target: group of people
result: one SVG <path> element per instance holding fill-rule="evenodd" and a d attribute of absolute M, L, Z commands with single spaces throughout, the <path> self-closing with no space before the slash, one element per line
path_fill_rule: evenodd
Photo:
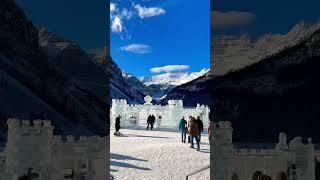
<path fill-rule="evenodd" d="M 179 124 L 179 130 L 181 133 L 181 138 L 182 143 L 186 143 L 186 136 L 188 133 L 188 143 L 192 144 L 191 145 L 190 148 L 194 148 L 194 139 L 196 140 L 197 146 L 197 151 L 201 150 L 200 149 L 201 134 L 203 131 L 203 123 L 199 116 L 196 118 L 189 116 L 189 120 L 188 122 L 182 117 Z"/>
<path fill-rule="evenodd" d="M 153 126 L 155 122 L 156 119 L 154 115 L 152 114 L 148 116 L 147 121 L 147 125 L 146 130 L 150 129 L 149 128 L 149 124 L 151 126 L 151 130 L 153 130 Z"/>

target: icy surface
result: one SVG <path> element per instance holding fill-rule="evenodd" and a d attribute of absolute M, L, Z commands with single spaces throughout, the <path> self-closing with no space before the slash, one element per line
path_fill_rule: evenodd
<path fill-rule="evenodd" d="M 210 153 L 208 140 L 208 136 L 203 134 L 200 152 L 190 148 L 190 144 L 181 143 L 180 137 L 180 133 L 176 132 L 160 131 L 155 130 L 151 131 L 141 130 L 123 130 L 119 130 L 129 137 L 116 137 L 112 135 L 110 139 L 111 139 L 110 151 L 111 155 L 111 174 L 115 176 L 115 179 L 128 180 L 180 180 L 185 179 L 186 175 L 205 166 L 210 164 Z M 193 180 L 205 180 L 210 179 L 209 174 L 209 169 L 192 176 L 188 179 Z M 115 132 L 111 129 L 111 133 Z"/>

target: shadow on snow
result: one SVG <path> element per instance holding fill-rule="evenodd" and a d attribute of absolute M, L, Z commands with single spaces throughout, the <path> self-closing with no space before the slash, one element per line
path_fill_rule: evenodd
<path fill-rule="evenodd" d="M 141 170 L 151 170 L 150 168 L 146 168 L 133 165 L 128 163 L 122 162 L 111 161 L 111 166 L 116 166 L 120 167 L 131 168 Z"/>
<path fill-rule="evenodd" d="M 118 154 L 112 153 L 110 153 L 111 159 L 120 160 L 129 160 L 142 161 L 146 162 L 148 160 L 138 159 L 140 158 L 135 158 L 130 156 Z"/>

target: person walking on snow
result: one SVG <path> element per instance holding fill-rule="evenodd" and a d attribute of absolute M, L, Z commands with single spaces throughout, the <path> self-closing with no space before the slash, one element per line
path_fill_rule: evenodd
<path fill-rule="evenodd" d="M 121 127 L 120 126 L 120 117 L 121 119 L 120 115 L 116 117 L 115 122 L 115 129 L 117 133 L 119 131 Z"/>
<path fill-rule="evenodd" d="M 121 133 L 119 131 L 121 127 L 120 126 L 120 121 L 121 117 L 122 116 L 118 115 L 115 120 L 115 130 L 114 135 L 119 136 L 121 136 Z"/>
<path fill-rule="evenodd" d="M 153 130 L 153 128 L 155 121 L 155 117 L 152 113 L 151 118 L 151 130 Z"/>
<path fill-rule="evenodd" d="M 199 116 L 198 115 L 197 119 L 199 130 L 199 137 L 198 135 L 199 139 L 199 142 L 201 142 L 201 134 L 203 131 L 203 123 Z"/>
<path fill-rule="evenodd" d="M 189 128 L 191 125 L 192 116 L 189 116 L 189 119 L 187 123 L 187 127 L 188 139 L 188 143 L 191 143 L 191 135 L 189 129 Z"/>
<path fill-rule="evenodd" d="M 184 118 L 183 116 L 181 120 L 180 119 L 179 127 L 179 131 L 181 131 L 182 142 L 185 143 L 186 141 L 187 126 L 187 122 Z"/>
<path fill-rule="evenodd" d="M 147 119 L 147 126 L 146 130 L 147 130 L 149 129 L 149 125 L 151 125 L 151 120 L 152 122 L 151 118 L 152 120 L 151 115 L 149 115 Z"/>
<path fill-rule="evenodd" d="M 193 139 L 195 139 L 197 144 L 197 151 L 201 150 L 200 149 L 199 136 L 199 125 L 197 120 L 193 117 L 191 119 L 191 123 L 189 125 L 189 129 L 188 127 L 189 132 L 191 135 L 191 146 L 189 147 L 194 148 L 194 143 Z"/>

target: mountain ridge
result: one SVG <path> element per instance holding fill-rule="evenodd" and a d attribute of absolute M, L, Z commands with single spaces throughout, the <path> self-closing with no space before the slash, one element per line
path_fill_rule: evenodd
<path fill-rule="evenodd" d="M 82 79 L 81 84 L 75 76 L 70 76 L 70 72 L 64 72 L 65 66 L 59 66 L 49 59 L 50 54 L 47 54 L 39 42 L 39 30 L 27 17 L 22 9 L 13 1 L 7 1 L 2 2 L 0 8 L 3 15 L 0 18 L 0 62 L 1 69 L 0 74 L 0 99 L 4 101 L 0 106 L 0 111 L 2 115 L 0 121 L 2 128 L 0 130 L 1 142 L 5 142 L 6 138 L 6 120 L 13 117 L 23 119 L 50 119 L 55 127 L 55 132 L 64 135 L 68 134 L 81 135 L 94 135 L 105 136 L 108 132 L 107 114 L 105 110 L 107 103 L 101 98 L 106 96 L 106 91 L 101 90 L 99 95 L 90 89 L 88 84 L 92 79 L 90 77 L 86 80 Z M 64 51 L 59 52 L 60 57 L 55 59 L 56 61 L 61 60 L 67 56 L 72 57 L 72 53 Z M 85 53 L 80 53 L 81 60 L 85 63 L 91 64 Z M 90 65 L 95 72 L 100 71 L 92 65 Z"/>

